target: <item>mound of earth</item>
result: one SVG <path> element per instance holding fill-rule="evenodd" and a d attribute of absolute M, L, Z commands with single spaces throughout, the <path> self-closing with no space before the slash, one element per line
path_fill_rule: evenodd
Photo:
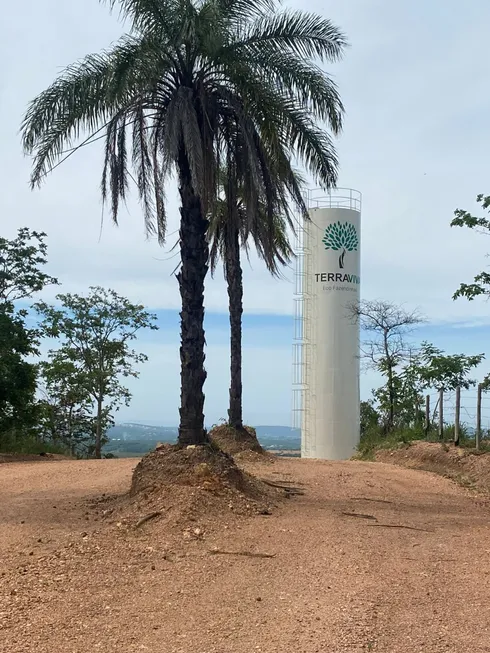
<path fill-rule="evenodd" d="M 273 464 L 277 458 L 274 454 L 264 450 L 264 451 L 260 453 L 255 451 L 245 450 L 233 455 L 233 459 L 241 468 L 246 467 L 249 465 L 257 464 L 261 465 L 268 464 Z"/>
<path fill-rule="evenodd" d="M 241 429 L 236 429 L 226 424 L 214 427 L 209 433 L 209 437 L 212 443 L 224 452 L 232 456 L 244 452 L 254 452 L 258 454 L 265 453 L 257 438 L 256 432 L 253 427 L 245 426 Z"/>
<path fill-rule="evenodd" d="M 160 446 L 143 457 L 134 470 L 130 493 L 113 506 L 112 516 L 124 524 L 134 524 L 145 516 L 152 515 L 151 519 L 165 520 L 166 530 L 192 522 L 207 523 L 209 527 L 215 520 L 232 519 L 240 515 L 269 514 L 277 501 L 285 494 L 280 488 L 270 486 L 239 468 L 231 456 L 211 445 L 182 448 L 169 444 Z"/>
<path fill-rule="evenodd" d="M 455 447 L 449 444 L 418 441 L 398 450 L 379 450 L 376 454 L 377 461 L 395 464 L 409 468 L 435 472 L 449 478 L 466 487 L 490 494 L 490 453 Z"/>
<path fill-rule="evenodd" d="M 142 458 L 135 469 L 133 476 L 131 490 L 132 495 L 140 493 L 152 488 L 157 490 L 170 485 L 197 487 L 218 493 L 227 489 L 234 489 L 251 496 L 257 495 L 257 489 L 251 479 L 246 477 L 236 465 L 229 454 L 212 446 L 191 446 L 184 448 L 168 444 L 159 446 L 156 450 L 149 453 Z"/>

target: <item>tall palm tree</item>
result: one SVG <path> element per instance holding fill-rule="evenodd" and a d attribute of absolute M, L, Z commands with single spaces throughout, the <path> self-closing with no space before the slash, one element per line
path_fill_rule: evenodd
<path fill-rule="evenodd" d="M 269 216 L 266 202 L 260 199 L 252 211 L 248 210 L 240 183 L 236 177 L 237 166 L 231 165 L 222 169 L 219 175 L 221 194 L 215 206 L 215 214 L 211 216 L 208 231 L 210 243 L 210 256 L 211 272 L 215 272 L 218 262 L 222 261 L 229 302 L 230 336 L 230 379 L 228 424 L 238 431 L 243 430 L 242 371 L 242 325 L 243 303 L 243 277 L 240 250 L 244 249 L 248 256 L 250 240 L 252 241 L 259 256 L 273 276 L 279 276 L 281 267 L 287 265 L 294 255 L 288 236 L 288 231 L 294 232 L 294 226 L 291 212 L 286 198 L 281 211 Z M 288 169 L 299 186 L 305 184 L 298 174 Z"/>
<path fill-rule="evenodd" d="M 331 137 L 315 120 L 324 121 L 334 134 L 340 132 L 343 108 L 334 82 L 315 64 L 340 58 L 346 42 L 344 36 L 330 21 L 314 14 L 278 9 L 278 0 L 105 0 L 112 10 L 117 4 L 131 31 L 107 51 L 90 55 L 67 68 L 63 74 L 31 103 L 22 124 L 24 152 L 34 155 L 31 183 L 35 187 L 59 163 L 82 133 L 87 136 L 83 144 L 105 137 L 105 156 L 101 184 L 103 200 L 110 200 L 113 219 L 117 223 L 120 201 L 125 199 L 133 178 L 142 203 L 147 229 L 164 242 L 166 222 L 163 190 L 173 171 L 177 172 L 181 202 L 180 238 L 181 264 L 178 280 L 182 302 L 181 321 L 181 393 L 179 441 L 180 445 L 207 443 L 204 421 L 205 344 L 203 290 L 208 267 L 207 216 L 212 213 L 217 196 L 217 170 L 230 152 L 236 132 L 244 141 L 244 193 L 250 203 L 254 197 L 264 196 L 270 216 L 278 205 L 277 184 L 271 183 L 270 161 L 286 161 L 295 154 L 322 185 L 329 186 L 336 182 L 337 163 Z M 299 198 L 300 190 L 289 184 Z"/>

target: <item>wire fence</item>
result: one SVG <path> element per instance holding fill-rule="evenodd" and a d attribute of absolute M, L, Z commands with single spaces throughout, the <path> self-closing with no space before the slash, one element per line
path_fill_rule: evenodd
<path fill-rule="evenodd" d="M 480 384 L 477 388 L 459 389 L 452 391 L 430 393 L 426 397 L 426 427 L 433 436 L 435 432 L 442 437 L 444 429 L 453 427 L 455 441 L 461 436 L 478 441 L 490 439 L 490 392 L 486 392 Z M 442 416 L 440 409 L 442 397 Z"/>

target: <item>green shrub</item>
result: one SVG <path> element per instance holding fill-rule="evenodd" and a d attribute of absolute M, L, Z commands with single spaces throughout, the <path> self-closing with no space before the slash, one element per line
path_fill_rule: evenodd
<path fill-rule="evenodd" d="M 362 435 L 358 448 L 358 458 L 365 460 L 374 460 L 376 451 L 382 449 L 396 449 L 409 446 L 411 442 L 425 438 L 424 430 L 420 427 L 400 427 L 389 433 L 384 433 L 381 428 L 377 427 L 366 430 Z"/>
<path fill-rule="evenodd" d="M 365 460 L 374 460 L 376 451 L 383 449 L 397 449 L 408 446 L 414 441 L 421 440 L 432 442 L 452 443 L 454 440 L 454 432 L 455 428 L 454 424 L 447 424 L 444 426 L 443 437 L 440 439 L 437 426 L 433 426 L 427 434 L 421 426 L 409 427 L 400 427 L 388 433 L 384 433 L 381 427 L 377 426 L 372 427 L 361 432 L 361 437 L 358 449 L 358 458 Z M 474 435 L 470 437 L 467 425 L 461 424 L 460 429 L 460 437 L 459 446 L 464 448 L 475 449 L 475 440 Z M 483 440 L 480 447 L 481 451 L 490 451 L 490 440 Z"/>
<path fill-rule="evenodd" d="M 29 435 L 24 436 L 10 432 L 5 432 L 0 434 L 0 453 L 19 454 L 34 454 L 49 453 L 67 455 L 68 451 L 64 446 L 42 441 Z"/>

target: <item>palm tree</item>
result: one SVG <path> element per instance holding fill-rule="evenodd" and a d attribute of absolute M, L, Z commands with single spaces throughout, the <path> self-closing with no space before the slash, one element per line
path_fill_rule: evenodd
<path fill-rule="evenodd" d="M 105 159 L 101 180 L 102 198 L 111 202 L 113 220 L 117 223 L 119 204 L 128 195 L 130 180 L 135 182 L 143 208 L 147 229 L 163 242 L 166 233 L 164 186 L 176 169 L 181 200 L 180 219 L 181 270 L 177 274 L 182 303 L 181 320 L 181 394 L 179 440 L 180 445 L 207 443 L 203 412 L 205 379 L 204 282 L 208 267 L 207 219 L 217 199 L 217 170 L 233 149 L 234 135 L 239 133 L 245 144 L 243 187 L 247 201 L 264 196 L 268 214 L 273 215 L 280 200 L 269 167 L 270 161 L 285 162 L 296 154 L 310 172 L 325 187 L 336 182 L 337 162 L 330 135 L 314 121 L 325 121 L 333 133 L 340 132 L 343 108 L 335 85 L 315 62 L 338 60 L 346 43 L 344 36 L 330 21 L 312 14 L 288 10 L 278 11 L 278 0 L 105 0 L 112 10 L 117 4 L 124 19 L 130 24 L 130 32 L 108 50 L 90 55 L 70 67 L 30 104 L 22 125 L 24 152 L 34 155 L 31 186 L 39 185 L 48 173 L 78 148 L 67 152 L 82 133 L 87 137 L 77 147 L 105 138 Z M 300 202 L 300 191 L 290 179 L 290 188 Z"/>
<path fill-rule="evenodd" d="M 222 260 L 229 301 L 230 337 L 230 380 L 228 422 L 231 427 L 238 431 L 243 430 L 242 375 L 242 344 L 243 278 L 240 251 L 241 247 L 249 254 L 249 240 L 252 240 L 259 257 L 264 261 L 269 272 L 274 276 L 280 276 L 280 268 L 290 262 L 294 254 L 288 238 L 288 229 L 294 233 L 294 224 L 287 200 L 283 204 L 282 211 L 270 216 L 267 211 L 266 202 L 259 199 L 258 205 L 251 211 L 247 209 L 240 183 L 236 178 L 236 165 L 220 170 L 220 181 L 221 195 L 216 204 L 215 213 L 210 219 L 208 231 L 210 242 L 210 255 L 211 273 L 215 272 L 218 262 Z M 299 186 L 305 184 L 297 173 L 287 170 L 294 175 Z M 280 175 L 277 182 L 282 183 Z"/>

